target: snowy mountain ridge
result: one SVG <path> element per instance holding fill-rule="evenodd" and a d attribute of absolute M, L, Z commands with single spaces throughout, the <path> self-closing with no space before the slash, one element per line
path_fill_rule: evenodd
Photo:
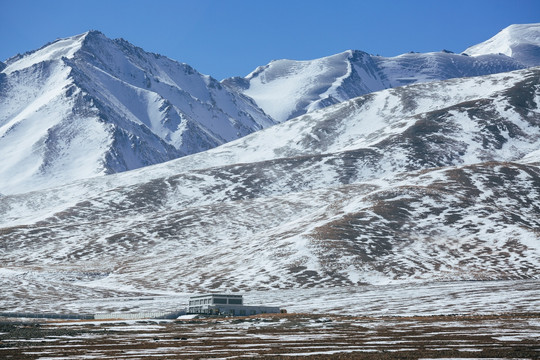
<path fill-rule="evenodd" d="M 284 159 L 293 159 L 313 156 L 317 158 L 368 149 L 376 156 L 387 159 L 385 165 L 377 164 L 363 175 L 364 180 L 389 176 L 398 172 L 420 170 L 429 167 L 471 165 L 488 161 L 525 161 L 533 163 L 539 161 L 540 135 L 537 122 L 538 112 L 536 106 L 540 101 L 537 85 L 540 68 L 533 68 L 513 72 L 480 77 L 455 79 L 432 83 L 424 83 L 403 87 L 384 90 L 331 106 L 260 131 L 210 150 L 163 163 L 123 173 L 78 182 L 50 190 L 51 198 L 42 202 L 47 206 L 54 205 L 52 199 L 82 201 L 90 195 L 85 190 L 101 193 L 115 187 L 129 187 L 138 183 L 203 170 L 255 163 L 270 163 Z M 432 131 L 437 144 L 421 143 L 428 149 L 432 148 L 440 154 L 426 152 L 415 155 L 416 149 L 404 143 L 399 146 L 391 139 L 398 137 L 429 135 Z M 448 126 L 447 133 L 441 133 L 441 126 L 429 123 L 432 117 Z M 449 148 L 439 149 L 447 139 Z M 480 117 L 477 121 L 469 118 L 477 113 Z M 32 200 L 33 207 L 42 201 Z M 37 207 L 27 213 L 35 215 Z M 10 223 L 9 217 L 4 217 L 5 223 Z"/>
<path fill-rule="evenodd" d="M 435 81 L 461 77 L 479 76 L 522 69 L 540 64 L 540 24 L 511 25 L 489 41 L 470 48 L 460 55 L 444 50 L 440 52 L 424 53 L 409 53 L 394 57 L 373 56 L 361 51 L 349 50 L 339 54 L 313 60 L 300 61 L 290 60 L 276 60 L 258 68 L 244 78 L 224 79 L 224 83 L 253 98 L 260 107 L 277 121 L 282 122 L 317 109 L 372 92 L 388 88 L 423 82 Z"/>
<path fill-rule="evenodd" d="M 110 40 L 98 31 L 90 32 L 50 43 L 37 50 L 8 59 L 0 73 L 0 150 L 5 160 L 0 165 L 0 194 L 18 193 L 60 185 L 74 180 L 121 172 L 163 162 L 210 149 L 295 117 L 372 92 L 403 85 L 445 79 L 490 74 L 525 68 L 524 64 L 509 56 L 497 54 L 458 55 L 447 52 L 420 54 L 411 53 L 392 58 L 373 56 L 361 51 L 350 51 L 311 61 L 278 60 L 260 67 L 244 78 L 231 78 L 219 82 L 209 76 L 201 74 L 191 67 L 157 54 L 148 53 L 122 39 Z M 531 25 L 518 32 L 513 31 L 513 43 L 519 42 L 519 34 L 524 34 L 526 44 L 530 44 L 537 27 Z"/>
<path fill-rule="evenodd" d="M 276 60 L 265 66 L 259 67 L 240 82 L 245 88 L 243 93 L 255 100 L 257 104 L 276 120 L 281 122 L 297 116 L 353 97 L 390 87 L 386 80 L 377 73 L 372 71 L 375 67 L 369 55 L 360 51 L 348 51 L 327 57 L 310 61 Z M 236 79 L 226 79 L 223 83 L 234 85 Z M 346 90 L 342 87 L 345 81 L 350 84 Z"/>
<path fill-rule="evenodd" d="M 540 112 L 540 67 L 500 74 L 425 83 L 384 90 L 327 107 L 201 153 L 120 174 L 81 180 L 61 187 L 1 197 L 0 208 L 1 263 L 7 270 L 0 273 L 6 303 L 20 298 L 29 308 L 54 294 L 77 298 L 97 293 L 118 293 L 121 289 L 143 293 L 334 287 L 395 282 L 419 282 L 468 280 L 539 279 L 540 229 Z"/>
<path fill-rule="evenodd" d="M 9 159 L 0 166 L 0 180 L 2 191 L 8 193 L 43 188 L 82 178 L 124 171 L 169 160 L 214 147 L 275 123 L 247 97 L 224 88 L 215 79 L 197 72 L 189 66 L 155 54 L 147 53 L 123 40 L 110 40 L 100 33 L 94 31 L 48 44 L 40 49 L 8 60 L 0 78 L 0 152 Z"/>
<path fill-rule="evenodd" d="M 15 56 L 6 60 L 6 64 L 9 68 L 5 70 L 6 75 L 15 71 L 19 71 L 45 61 L 57 61 L 64 57 L 68 59 L 72 58 L 75 54 L 82 46 L 85 38 L 90 32 L 89 32 L 71 37 L 70 38 L 60 39 L 45 45 L 39 49 L 25 53 L 25 54 Z"/>

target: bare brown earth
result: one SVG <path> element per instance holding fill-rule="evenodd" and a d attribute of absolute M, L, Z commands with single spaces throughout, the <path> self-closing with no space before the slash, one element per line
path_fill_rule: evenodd
<path fill-rule="evenodd" d="M 348 317 L 344 316 L 303 314 L 285 314 L 266 316 L 235 318 L 222 318 L 164 321 L 147 320 L 126 322 L 116 321 L 95 322 L 91 321 L 26 323 L 5 321 L 0 323 L 0 359 L 54 359 L 58 358 L 81 359 L 198 359 L 208 358 L 333 359 L 424 359 L 446 358 L 540 359 L 540 312 L 482 316 Z"/>

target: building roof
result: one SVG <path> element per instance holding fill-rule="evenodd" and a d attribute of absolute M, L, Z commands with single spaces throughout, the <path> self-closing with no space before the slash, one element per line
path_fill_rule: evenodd
<path fill-rule="evenodd" d="M 216 297 L 241 298 L 244 296 L 241 294 L 235 294 L 215 293 L 208 293 L 206 294 L 202 294 L 194 295 L 190 296 L 190 299 L 198 298 L 211 297 Z"/>

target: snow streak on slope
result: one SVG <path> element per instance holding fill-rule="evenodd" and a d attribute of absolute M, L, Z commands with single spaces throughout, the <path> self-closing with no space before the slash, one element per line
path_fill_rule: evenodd
<path fill-rule="evenodd" d="M 21 192 L 64 183 L 71 180 L 124 171 L 165 161 L 211 148 L 275 123 L 250 100 L 242 95 L 227 90 L 211 77 L 200 74 L 186 64 L 181 64 L 161 56 L 147 53 L 123 40 L 110 40 L 98 32 L 90 32 L 70 38 L 58 40 L 34 52 L 9 59 L 0 76 L 0 150 L 11 157 L 0 170 L 1 193 Z M 13 176 L 12 169 L 22 173 Z"/>
<path fill-rule="evenodd" d="M 540 148 L 540 67 L 506 74 L 417 85 L 382 91 L 330 107 L 276 126 L 206 152 L 131 172 L 77 182 L 59 189 L 1 197 L 1 262 L 9 271 L 0 280 L 15 289 L 50 282 L 99 289 L 190 291 L 313 287 L 409 281 L 539 278 L 540 159 L 535 156 Z"/>
<path fill-rule="evenodd" d="M 513 58 L 522 63 L 529 66 L 536 66 L 540 65 L 540 24 L 517 24 L 507 27 L 490 39 L 482 43 L 473 46 L 465 50 L 465 53 L 474 56 L 489 54 L 503 54 Z"/>

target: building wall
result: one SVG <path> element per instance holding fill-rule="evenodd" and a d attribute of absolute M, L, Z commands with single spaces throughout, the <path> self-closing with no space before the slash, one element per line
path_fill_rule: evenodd
<path fill-rule="evenodd" d="M 254 306 L 234 305 L 201 305 L 199 306 L 190 306 L 188 309 L 188 313 L 195 313 L 215 315 L 247 316 L 265 313 L 279 313 L 280 311 L 279 307 Z"/>
<path fill-rule="evenodd" d="M 189 302 L 189 306 L 216 305 L 243 305 L 243 300 L 242 295 L 220 294 L 207 294 L 203 295 L 199 295 L 190 297 Z"/>

